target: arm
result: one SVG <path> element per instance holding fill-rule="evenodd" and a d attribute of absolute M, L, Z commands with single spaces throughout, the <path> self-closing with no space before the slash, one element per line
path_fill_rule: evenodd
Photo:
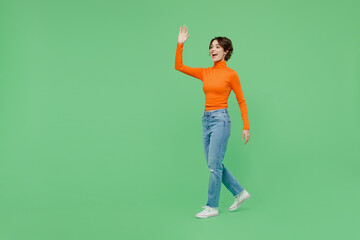
<path fill-rule="evenodd" d="M 203 78 L 204 68 L 194 68 L 184 65 L 183 62 L 182 58 L 183 48 L 184 43 L 177 43 L 176 55 L 175 60 L 175 69 L 186 74 L 199 79 L 203 82 Z"/>
<path fill-rule="evenodd" d="M 242 89 L 240 84 L 240 80 L 237 73 L 235 71 L 235 74 L 231 77 L 230 81 L 231 87 L 233 90 L 235 94 L 240 108 L 241 114 L 243 120 L 243 124 L 244 124 L 243 130 L 249 130 L 249 123 L 248 118 L 247 107 L 245 99 L 243 95 Z"/>

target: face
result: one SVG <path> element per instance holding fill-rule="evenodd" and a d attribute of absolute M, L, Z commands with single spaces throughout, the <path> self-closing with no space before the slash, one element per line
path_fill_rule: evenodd
<path fill-rule="evenodd" d="M 210 48 L 210 55 L 213 61 L 215 62 L 219 61 L 223 61 L 225 58 L 225 53 L 223 48 L 219 45 L 217 40 L 215 40 L 211 43 Z"/>

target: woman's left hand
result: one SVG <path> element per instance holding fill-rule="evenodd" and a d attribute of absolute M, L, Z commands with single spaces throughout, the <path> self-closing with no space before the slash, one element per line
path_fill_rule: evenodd
<path fill-rule="evenodd" d="M 245 144 L 249 141 L 250 135 L 249 130 L 243 130 L 242 136 L 242 140 L 244 140 L 245 137 L 245 143 L 243 144 Z"/>

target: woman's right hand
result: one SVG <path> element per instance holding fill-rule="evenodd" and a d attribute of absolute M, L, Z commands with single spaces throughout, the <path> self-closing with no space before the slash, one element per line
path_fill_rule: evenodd
<path fill-rule="evenodd" d="M 185 42 L 189 36 L 191 34 L 188 34 L 188 26 L 187 28 L 185 25 L 182 26 L 182 30 L 180 25 L 180 30 L 178 38 L 178 43 L 180 44 Z"/>

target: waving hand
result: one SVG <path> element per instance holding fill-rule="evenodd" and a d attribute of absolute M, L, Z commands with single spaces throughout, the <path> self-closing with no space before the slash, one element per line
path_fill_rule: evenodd
<path fill-rule="evenodd" d="M 188 27 L 185 26 L 187 25 L 183 25 L 182 28 L 180 25 L 180 29 L 178 39 L 178 43 L 180 44 L 185 42 L 188 38 L 190 34 L 188 34 Z"/>

